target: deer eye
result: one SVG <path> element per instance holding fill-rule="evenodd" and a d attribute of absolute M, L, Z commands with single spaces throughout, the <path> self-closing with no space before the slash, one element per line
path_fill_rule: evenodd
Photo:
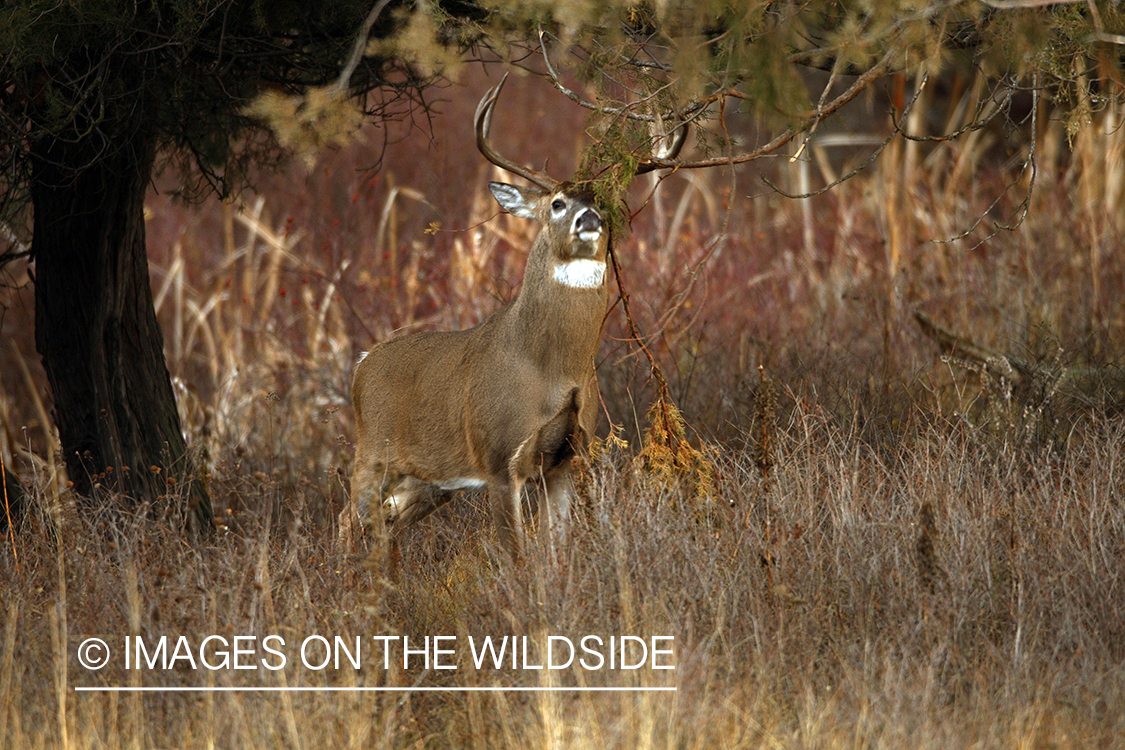
<path fill-rule="evenodd" d="M 563 211 L 565 209 L 566 205 L 564 201 L 560 199 L 555 199 L 551 205 L 552 211 L 556 213 Z"/>

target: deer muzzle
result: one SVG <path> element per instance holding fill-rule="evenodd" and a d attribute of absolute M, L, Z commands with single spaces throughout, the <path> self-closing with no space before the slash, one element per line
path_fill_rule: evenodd
<path fill-rule="evenodd" d="M 575 217 L 574 232 L 579 239 L 585 243 L 591 243 L 595 242 L 599 239 L 604 225 L 600 216 L 594 209 L 586 208 Z"/>

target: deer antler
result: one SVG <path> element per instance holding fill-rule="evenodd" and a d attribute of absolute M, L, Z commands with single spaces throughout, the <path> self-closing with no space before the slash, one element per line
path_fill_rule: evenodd
<path fill-rule="evenodd" d="M 492 146 L 489 139 L 492 113 L 500 91 L 506 80 L 506 73 L 500 83 L 485 94 L 478 105 L 475 116 L 475 127 L 477 148 L 488 161 L 502 169 L 524 178 L 544 190 L 551 192 L 558 188 L 561 183 L 543 172 L 536 171 L 516 163 L 500 155 Z"/>
<path fill-rule="evenodd" d="M 661 132 L 663 122 L 652 122 L 649 129 L 655 140 L 655 144 L 651 159 L 643 161 L 638 164 L 636 174 L 642 174 L 661 169 L 674 168 L 677 159 L 686 141 L 689 127 L 688 121 L 681 121 L 665 132 Z"/>

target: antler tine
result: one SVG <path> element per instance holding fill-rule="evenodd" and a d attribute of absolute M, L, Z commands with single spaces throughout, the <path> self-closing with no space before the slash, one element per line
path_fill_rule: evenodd
<path fill-rule="evenodd" d="M 478 105 L 475 116 L 475 127 L 477 148 L 488 161 L 504 170 L 521 177 L 549 192 L 554 190 L 561 184 L 555 180 L 545 173 L 533 170 L 516 163 L 502 156 L 494 150 L 489 139 L 492 113 L 501 89 L 507 78 L 506 73 L 500 83 L 485 94 Z"/>
<path fill-rule="evenodd" d="M 638 165 L 637 174 L 643 174 L 660 169 L 668 169 L 677 166 L 675 162 L 679 155 L 686 141 L 689 127 L 686 121 L 680 123 L 668 133 L 662 136 L 663 142 L 655 151 L 651 160 L 642 162 Z"/>

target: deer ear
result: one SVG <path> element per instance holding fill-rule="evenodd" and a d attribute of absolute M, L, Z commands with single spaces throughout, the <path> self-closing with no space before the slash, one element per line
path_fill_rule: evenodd
<path fill-rule="evenodd" d="M 542 197 L 543 192 L 534 188 L 522 188 L 509 184 L 497 182 L 489 182 L 488 187 L 500 205 L 511 214 L 523 218 L 539 219 L 534 210 L 536 202 Z"/>

